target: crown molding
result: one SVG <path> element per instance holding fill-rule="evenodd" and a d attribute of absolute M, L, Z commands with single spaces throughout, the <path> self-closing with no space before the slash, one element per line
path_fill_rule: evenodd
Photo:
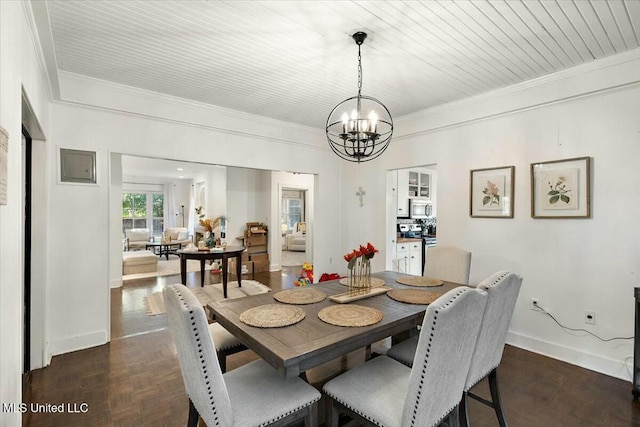
<path fill-rule="evenodd" d="M 149 90 L 117 83 L 60 70 L 59 73 L 60 79 L 63 83 L 63 92 L 60 101 L 73 101 L 65 97 L 64 86 L 64 81 L 74 80 L 82 84 L 94 87 L 98 86 L 104 88 L 112 93 L 117 93 L 123 95 L 152 100 L 156 103 L 161 102 L 184 108 L 191 108 L 206 111 L 213 116 L 224 116 L 245 121 L 249 120 L 254 123 L 259 123 L 272 126 L 285 127 L 316 133 L 321 132 L 319 129 L 299 124 L 279 120 L 205 103 Z M 99 108 L 100 105 L 93 105 Z"/>
<path fill-rule="evenodd" d="M 473 122 L 492 118 L 588 96 L 639 84 L 640 80 L 640 65 L 635 63 L 640 62 L 640 47 L 632 50 L 600 59 L 551 74 L 472 97 L 433 107 L 400 117 L 395 121 L 399 131 L 394 138 L 403 139 L 417 135 L 463 125 Z M 607 74 L 608 80 L 589 77 L 598 74 Z M 501 101 L 504 105 L 490 105 Z M 448 116 L 443 119 L 437 116 Z M 610 71 L 617 68 L 615 73 Z"/>
<path fill-rule="evenodd" d="M 228 134 L 241 135 L 300 146 L 309 147 L 325 151 L 329 148 L 324 143 L 324 133 L 319 129 L 251 114 L 213 105 L 111 82 L 64 71 L 60 71 L 61 95 L 60 103 L 117 113 L 223 132 Z M 247 127 L 248 122 L 253 126 Z"/>
<path fill-rule="evenodd" d="M 46 86 L 50 99 L 60 99 L 60 91 L 58 75 L 57 63 L 49 19 L 47 5 L 46 1 L 31 1 L 21 1 L 28 29 L 39 65 L 43 81 L 47 82 Z"/>

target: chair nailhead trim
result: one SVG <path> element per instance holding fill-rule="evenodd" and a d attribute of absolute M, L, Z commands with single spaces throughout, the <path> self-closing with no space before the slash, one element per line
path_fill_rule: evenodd
<path fill-rule="evenodd" d="M 312 401 L 306 404 L 293 409 L 270 420 L 262 423 L 261 422 L 260 427 L 266 426 L 287 416 L 294 413 L 298 412 L 303 409 L 308 407 L 312 404 L 318 401 L 321 398 L 317 398 Z"/>
<path fill-rule="evenodd" d="M 184 296 L 183 295 L 178 287 L 183 285 L 174 285 L 170 287 L 176 294 L 183 305 L 183 309 L 188 310 L 190 317 L 192 329 L 198 349 L 199 359 L 204 377 L 205 383 L 207 386 L 207 392 L 209 399 L 216 426 L 219 425 L 219 416 L 218 416 L 212 389 L 211 389 L 206 360 L 204 358 L 201 342 L 196 327 L 195 313 L 194 309 L 189 307 L 184 300 Z"/>
<path fill-rule="evenodd" d="M 430 338 L 428 343 L 425 357 L 422 362 L 421 377 L 415 401 L 412 415 L 411 424 L 413 426 L 417 425 L 417 415 L 425 379 L 430 352 L 432 343 L 432 339 L 434 336 L 437 317 L 439 313 L 439 309 L 444 309 L 448 307 L 461 295 L 466 292 L 470 291 L 470 288 L 464 288 L 459 291 L 448 301 L 442 306 L 436 309 L 430 329 Z M 454 408 L 450 408 L 445 415 L 439 419 L 436 425 L 440 423 Z"/>
<path fill-rule="evenodd" d="M 383 426 L 378 421 L 374 419 L 370 416 L 366 414 L 351 406 L 344 401 L 340 399 L 333 395 L 329 394 L 325 392 L 328 396 L 335 400 L 359 415 L 364 418 L 378 426 Z"/>

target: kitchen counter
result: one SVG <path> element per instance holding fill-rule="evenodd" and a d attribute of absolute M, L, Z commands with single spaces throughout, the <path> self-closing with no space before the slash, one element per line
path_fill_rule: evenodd
<path fill-rule="evenodd" d="M 397 243 L 403 243 L 418 242 L 422 241 L 422 237 L 415 238 L 397 237 Z"/>

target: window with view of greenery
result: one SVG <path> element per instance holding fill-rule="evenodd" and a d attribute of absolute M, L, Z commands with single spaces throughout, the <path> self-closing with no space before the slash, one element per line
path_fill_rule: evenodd
<path fill-rule="evenodd" d="M 164 229 L 164 195 L 161 193 L 123 193 L 122 204 L 122 226 L 123 232 L 128 229 L 137 228 L 151 228 L 153 236 L 161 236 Z"/>

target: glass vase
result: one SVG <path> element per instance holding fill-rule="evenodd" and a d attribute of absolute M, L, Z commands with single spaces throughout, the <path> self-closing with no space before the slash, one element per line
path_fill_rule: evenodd
<path fill-rule="evenodd" d="M 349 281 L 349 289 L 355 293 L 368 293 L 371 287 L 371 272 L 370 259 L 365 257 L 359 257 L 351 270 L 350 268 Z"/>

